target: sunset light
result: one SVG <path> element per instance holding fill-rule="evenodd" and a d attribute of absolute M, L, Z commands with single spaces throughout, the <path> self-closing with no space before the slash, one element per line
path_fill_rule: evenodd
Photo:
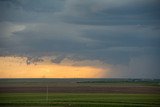
<path fill-rule="evenodd" d="M 0 78 L 98 78 L 103 77 L 104 73 L 104 70 L 99 68 L 88 66 L 74 66 L 64 65 L 46 62 L 37 62 L 37 64 L 34 64 L 32 63 L 28 65 L 26 63 L 26 58 L 16 57 L 0 57 Z"/>

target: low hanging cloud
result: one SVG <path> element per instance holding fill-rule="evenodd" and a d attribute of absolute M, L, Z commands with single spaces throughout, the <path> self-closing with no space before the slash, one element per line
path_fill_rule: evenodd
<path fill-rule="evenodd" d="M 0 56 L 17 56 L 28 57 L 27 64 L 34 63 L 37 61 L 41 61 L 44 57 L 50 57 L 53 63 L 61 64 L 65 59 L 69 59 L 76 63 L 76 61 L 88 61 L 88 65 L 91 65 L 89 61 L 93 61 L 99 62 L 98 66 L 103 67 L 99 65 L 107 66 L 105 64 L 112 68 L 110 76 L 114 77 L 115 75 L 123 77 L 131 77 L 135 74 L 135 77 L 148 77 L 152 74 L 152 77 L 159 78 L 160 76 L 158 70 L 159 62 L 155 59 L 159 59 L 160 49 L 160 25 L 159 27 L 160 19 L 159 12 L 160 8 L 159 6 L 160 2 L 157 0 L 152 0 L 148 1 L 144 0 L 119 0 L 121 1 L 113 0 L 41 0 L 37 1 L 29 0 L 1 0 L 0 3 Z M 147 65 L 154 65 L 149 69 L 145 69 Z M 138 63 L 140 62 L 141 67 L 135 66 L 134 64 Z M 146 64 L 145 58 L 149 62 L 154 62 L 151 64 Z M 149 73 L 150 75 L 141 75 Z M 158 64 L 153 64 L 156 62 Z M 130 71 L 134 73 L 129 73 Z M 140 57 L 144 56 L 144 58 Z M 129 72 L 129 68 L 131 69 Z"/>

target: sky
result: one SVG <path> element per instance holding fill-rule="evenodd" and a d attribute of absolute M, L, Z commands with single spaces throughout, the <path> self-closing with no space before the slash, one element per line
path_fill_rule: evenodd
<path fill-rule="evenodd" d="M 0 74 L 0 78 L 143 78 L 160 79 L 160 4 L 159 0 L 0 0 Z"/>

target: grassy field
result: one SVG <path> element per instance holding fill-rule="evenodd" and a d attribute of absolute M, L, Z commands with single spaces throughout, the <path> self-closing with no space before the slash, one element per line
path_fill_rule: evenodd
<path fill-rule="evenodd" d="M 160 80 L 152 80 L 130 79 L 0 79 L 0 107 L 160 107 Z"/>
<path fill-rule="evenodd" d="M 159 107 L 160 105 L 160 95 L 148 94 L 114 94 L 96 93 L 53 93 L 49 93 L 48 99 L 47 101 L 46 94 L 47 93 L 2 93 L 4 94 L 0 94 L 0 106 L 11 107 L 11 106 L 14 107 L 20 106 L 21 107 L 29 106 L 34 107 L 44 106 L 44 107 L 48 106 L 53 107 Z"/>

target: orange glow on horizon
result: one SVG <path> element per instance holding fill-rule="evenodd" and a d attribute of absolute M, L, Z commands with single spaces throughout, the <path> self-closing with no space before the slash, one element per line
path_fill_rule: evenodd
<path fill-rule="evenodd" d="M 90 66 L 73 66 L 65 65 L 50 63 L 46 61 L 37 63 L 37 65 L 32 64 L 28 65 L 26 63 L 26 59 L 28 58 L 22 57 L 24 58 L 18 57 L 0 57 L 0 78 L 45 78 L 43 77 L 48 78 L 98 78 L 103 77 L 104 72 L 103 69 L 98 68 Z"/>

